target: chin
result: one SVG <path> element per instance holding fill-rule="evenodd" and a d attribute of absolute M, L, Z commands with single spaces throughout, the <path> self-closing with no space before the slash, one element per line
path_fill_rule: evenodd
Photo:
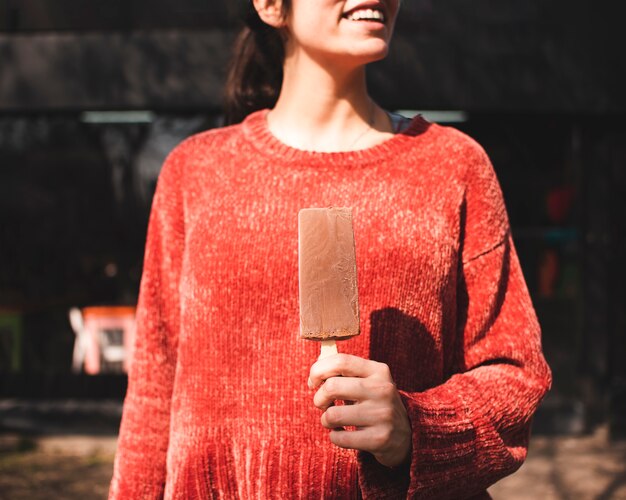
<path fill-rule="evenodd" d="M 355 50 L 350 54 L 356 59 L 358 59 L 360 64 L 366 64 L 382 60 L 386 57 L 389 51 L 389 47 L 386 43 L 380 42 L 377 44 L 373 43 L 366 49 L 364 46 L 363 48 L 359 47 L 360 50 Z"/>
<path fill-rule="evenodd" d="M 332 50 L 328 50 L 328 46 L 308 53 L 320 61 L 325 61 L 333 66 L 338 65 L 347 68 L 354 68 L 378 61 L 383 59 L 387 56 L 389 49 L 389 45 L 385 39 L 374 39 L 354 41 L 335 46 Z"/>

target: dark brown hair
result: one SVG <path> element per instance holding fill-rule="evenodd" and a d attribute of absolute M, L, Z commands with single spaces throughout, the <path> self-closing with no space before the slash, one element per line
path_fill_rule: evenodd
<path fill-rule="evenodd" d="M 281 88 L 283 76 L 283 66 L 285 54 L 283 34 L 280 30 L 268 25 L 261 20 L 256 10 L 250 1 L 246 18 L 246 24 L 237 37 L 227 79 L 225 91 L 225 118 L 226 124 L 238 123 L 249 114 L 254 111 L 265 108 L 273 107 L 277 100 Z M 290 0 L 282 0 L 281 11 L 283 18 L 287 16 L 290 6 Z"/>

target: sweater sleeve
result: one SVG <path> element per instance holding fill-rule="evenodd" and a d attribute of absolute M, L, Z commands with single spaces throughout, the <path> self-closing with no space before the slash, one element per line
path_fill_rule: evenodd
<path fill-rule="evenodd" d="M 359 453 L 361 487 L 365 498 L 423 498 L 436 499 L 489 498 L 485 491 L 490 485 L 519 468 L 526 457 L 532 415 L 551 383 L 551 374 L 541 351 L 540 330 L 514 247 L 501 191 L 489 160 L 480 147 L 476 146 L 466 181 L 466 190 L 462 213 L 461 247 L 457 289 L 457 323 L 454 374 L 442 384 L 422 392 L 400 392 L 412 426 L 412 452 L 408 466 L 395 469 L 384 468 L 369 454 Z"/>
<path fill-rule="evenodd" d="M 162 498 L 164 490 L 166 475 L 166 458 L 168 446 L 171 398 L 175 371 L 179 324 L 179 312 L 178 287 L 184 243 L 183 210 L 181 190 L 181 154 L 175 150 L 167 159 L 160 174 L 150 216 L 137 311 L 137 329 L 134 354 L 129 374 L 128 390 L 125 399 L 112 480 L 109 493 L 109 499 L 125 499 L 136 498 L 147 499 Z"/>

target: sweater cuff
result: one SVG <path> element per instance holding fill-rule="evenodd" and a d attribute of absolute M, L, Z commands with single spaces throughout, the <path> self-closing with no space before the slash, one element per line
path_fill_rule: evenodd
<path fill-rule="evenodd" d="M 409 486 L 410 472 L 410 465 L 407 461 L 407 463 L 397 467 L 388 467 L 380 464 L 372 454 L 360 451 L 357 455 L 359 472 L 358 476 L 359 480 L 359 485 L 363 499 L 395 499 L 406 498 Z"/>
<path fill-rule="evenodd" d="M 463 401 L 455 394 L 443 385 L 425 392 L 419 393 L 399 392 L 406 409 L 412 430 L 412 448 L 409 464 L 396 468 L 388 468 L 378 463 L 372 455 L 365 453 L 359 454 L 359 479 L 363 498 L 466 498 L 476 486 L 458 480 L 462 476 L 472 476 L 475 469 L 476 451 L 475 445 L 476 431 Z"/>
<path fill-rule="evenodd" d="M 454 476 L 471 474 L 476 453 L 475 446 L 476 432 L 464 404 L 458 396 L 443 385 L 425 392 L 417 393 L 398 391 L 407 412 L 411 426 L 412 436 L 410 462 L 402 466 L 391 468 L 380 464 L 372 454 L 362 452 L 358 453 L 359 475 L 359 485 L 364 498 L 428 498 L 431 494 L 438 498 L 463 498 L 467 491 L 446 491 L 446 484 Z"/>
<path fill-rule="evenodd" d="M 443 386 L 420 393 L 399 392 L 406 409 L 412 431 L 412 446 L 410 463 L 396 468 L 389 468 L 382 465 L 370 453 L 358 453 L 359 482 L 363 498 L 416 498 L 433 496 L 439 498 L 463 498 L 472 488 L 454 492 L 452 487 L 447 492 L 446 478 L 450 479 L 458 474 L 467 475 L 474 469 L 476 432 L 464 404 L 461 399 Z"/>
<path fill-rule="evenodd" d="M 428 391 L 417 393 L 399 392 L 407 411 L 412 430 L 412 446 L 407 497 L 433 496 L 439 498 L 466 498 L 476 486 L 464 481 L 462 477 L 470 478 L 474 474 L 477 453 L 476 446 L 476 430 L 468 409 L 462 399 L 454 392 L 443 385 Z"/>

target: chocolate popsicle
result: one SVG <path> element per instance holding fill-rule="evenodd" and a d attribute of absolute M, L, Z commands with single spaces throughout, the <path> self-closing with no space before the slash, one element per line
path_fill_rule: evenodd
<path fill-rule="evenodd" d="M 360 333 L 356 262 L 355 248 L 351 208 L 330 207 L 301 209 L 298 216 L 299 228 L 299 287 L 300 309 L 300 338 L 322 342 L 320 358 L 337 352 L 335 340 L 353 337 Z"/>

